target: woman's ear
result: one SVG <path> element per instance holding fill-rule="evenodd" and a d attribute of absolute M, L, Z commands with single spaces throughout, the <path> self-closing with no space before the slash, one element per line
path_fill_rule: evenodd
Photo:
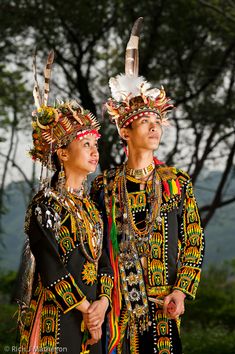
<path fill-rule="evenodd" d="M 128 130 L 125 128 L 121 128 L 120 131 L 121 138 L 124 140 L 128 140 L 129 138 Z"/>
<path fill-rule="evenodd" d="M 57 153 L 59 160 L 65 162 L 63 161 L 67 161 L 69 156 L 68 149 L 66 148 L 59 148 L 58 150 L 57 148 Z"/>

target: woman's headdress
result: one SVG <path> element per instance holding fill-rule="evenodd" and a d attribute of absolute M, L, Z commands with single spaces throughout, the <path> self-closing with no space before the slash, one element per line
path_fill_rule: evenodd
<path fill-rule="evenodd" d="M 34 56 L 33 64 L 34 78 L 35 83 L 33 93 L 36 109 L 32 114 L 33 140 L 34 147 L 30 150 L 30 154 L 34 160 L 38 160 L 45 166 L 50 169 L 53 168 L 51 160 L 51 156 L 59 147 L 66 146 L 76 138 L 81 139 L 88 134 L 94 134 L 99 137 L 98 131 L 100 127 L 99 123 L 95 116 L 90 111 L 86 110 L 75 100 L 64 102 L 58 100 L 51 106 L 48 105 L 48 101 L 50 86 L 51 71 L 54 58 L 54 53 L 52 50 L 48 56 L 44 72 L 44 79 L 45 79 L 43 96 L 42 94 L 37 79 L 36 60 L 36 56 Z"/>
<path fill-rule="evenodd" d="M 142 24 L 143 18 L 141 17 L 136 20 L 132 29 L 130 38 L 127 45 L 125 63 L 125 74 L 120 74 L 115 77 L 110 78 L 109 83 L 112 96 L 106 103 L 107 111 L 112 121 L 116 123 L 118 130 L 123 127 L 127 127 L 133 120 L 138 118 L 142 115 L 157 115 L 162 123 L 166 125 L 167 113 L 173 108 L 173 104 L 169 104 L 170 99 L 166 97 L 165 91 L 162 85 L 160 89 L 156 88 L 151 88 L 151 85 L 142 76 L 138 76 L 139 64 L 139 57 L 138 48 L 140 31 Z"/>

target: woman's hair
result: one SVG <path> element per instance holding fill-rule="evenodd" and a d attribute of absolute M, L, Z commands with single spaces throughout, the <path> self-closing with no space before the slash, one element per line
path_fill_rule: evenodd
<path fill-rule="evenodd" d="M 56 170 L 54 174 L 51 179 L 51 185 L 54 189 L 55 188 L 58 181 L 59 172 L 61 171 L 61 163 L 57 154 L 57 152 L 55 152 L 52 156 L 52 162 L 54 165 L 56 169 Z M 69 144 L 68 145 L 64 145 L 59 148 L 64 149 L 66 149 L 67 148 Z"/>
<path fill-rule="evenodd" d="M 58 181 L 59 171 L 60 173 L 61 168 L 61 164 L 57 154 L 57 152 L 55 152 L 52 156 L 52 161 L 56 169 L 56 170 L 51 179 L 51 185 L 54 189 L 55 188 Z"/>

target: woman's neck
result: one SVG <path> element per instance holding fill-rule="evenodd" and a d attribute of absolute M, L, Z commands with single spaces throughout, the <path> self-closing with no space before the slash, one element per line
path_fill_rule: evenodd
<path fill-rule="evenodd" d="M 66 189 L 67 187 L 71 188 L 75 190 L 80 190 L 78 189 L 82 188 L 82 185 L 86 177 L 86 176 L 74 174 L 69 173 L 67 174 L 66 175 L 66 181 L 65 185 Z"/>

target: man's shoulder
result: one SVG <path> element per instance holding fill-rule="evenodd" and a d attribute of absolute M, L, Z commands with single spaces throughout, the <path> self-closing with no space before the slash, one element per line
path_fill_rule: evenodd
<path fill-rule="evenodd" d="M 181 169 L 174 166 L 169 166 L 165 164 L 163 164 L 158 166 L 158 173 L 163 180 L 168 180 L 172 179 L 175 180 L 177 179 L 183 183 L 184 182 L 186 182 L 191 179 L 187 172 Z"/>
<path fill-rule="evenodd" d="M 160 177 L 163 189 L 163 196 L 165 197 L 166 201 L 170 198 L 176 197 L 176 196 L 180 197 L 182 195 L 182 191 L 185 190 L 186 187 L 190 179 L 189 175 L 183 170 L 173 166 L 169 166 L 165 164 L 160 164 L 162 165 L 157 165 L 157 172 Z"/>
<path fill-rule="evenodd" d="M 95 189 L 93 188 L 99 189 L 104 186 L 104 184 L 110 183 L 120 171 L 121 170 L 121 166 L 115 166 L 117 167 L 110 168 L 103 171 L 103 173 L 96 176 L 92 183 L 92 188 Z"/>

